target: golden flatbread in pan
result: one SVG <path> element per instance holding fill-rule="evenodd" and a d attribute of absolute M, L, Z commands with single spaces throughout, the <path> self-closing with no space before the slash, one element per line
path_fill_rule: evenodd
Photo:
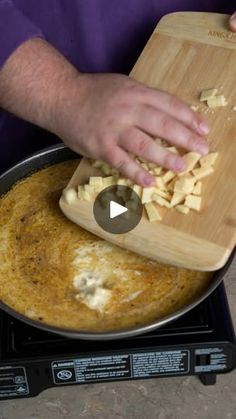
<path fill-rule="evenodd" d="M 123 330 L 148 323 L 170 314 L 190 303 L 207 288 L 212 277 L 211 273 L 197 272 L 163 265 L 117 247 L 94 236 L 66 219 L 59 209 L 58 203 L 62 190 L 67 184 L 79 162 L 69 161 L 48 167 L 19 182 L 4 196 L 0 199 L 0 300 L 18 312 L 48 325 L 81 331 L 100 332 Z"/>

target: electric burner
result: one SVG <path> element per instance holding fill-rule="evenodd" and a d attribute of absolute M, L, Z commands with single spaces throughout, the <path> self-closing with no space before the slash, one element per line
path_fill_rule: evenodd
<path fill-rule="evenodd" d="M 208 298 L 185 315 L 161 328 L 146 334 L 121 340 L 105 341 L 93 341 L 73 340 L 40 330 L 17 320 L 4 312 L 0 310 L 0 400 L 35 396 L 47 388 L 68 385 L 122 380 L 141 379 L 170 376 L 198 375 L 205 386 L 215 384 L 217 374 L 231 372 L 236 367 L 236 341 L 223 282 Z"/>

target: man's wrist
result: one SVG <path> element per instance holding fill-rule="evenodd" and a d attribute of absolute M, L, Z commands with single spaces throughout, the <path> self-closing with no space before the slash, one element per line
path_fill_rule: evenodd
<path fill-rule="evenodd" d="M 9 57 L 0 73 L 0 107 L 14 114 L 19 117 L 48 130 L 53 132 L 57 131 L 57 125 L 61 123 L 60 119 L 64 111 L 69 108 L 71 99 L 77 89 L 79 74 L 77 70 L 53 47 L 45 41 L 40 39 L 35 38 L 28 41 L 23 44 Z"/>
<path fill-rule="evenodd" d="M 70 127 L 77 123 L 81 116 L 81 111 L 85 102 L 87 93 L 87 89 L 89 88 L 89 77 L 85 74 L 77 72 L 76 74 L 72 75 L 63 82 L 61 86 L 58 90 L 54 100 L 52 103 L 50 113 L 51 111 L 51 118 L 49 122 L 49 130 L 63 139 L 67 136 L 70 131 Z"/>

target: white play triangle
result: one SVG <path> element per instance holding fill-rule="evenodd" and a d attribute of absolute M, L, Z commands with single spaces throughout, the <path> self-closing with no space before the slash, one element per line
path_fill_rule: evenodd
<path fill-rule="evenodd" d="M 110 201 L 110 218 L 112 219 L 128 211 L 129 210 L 125 207 L 121 205 L 114 201 Z"/>

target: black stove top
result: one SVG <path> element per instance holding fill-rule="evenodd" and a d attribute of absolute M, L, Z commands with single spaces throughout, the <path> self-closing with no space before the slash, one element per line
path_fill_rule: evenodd
<path fill-rule="evenodd" d="M 160 377 L 167 376 L 198 375 L 204 384 L 214 384 L 216 380 L 216 374 L 229 372 L 236 367 L 236 341 L 223 282 L 206 300 L 188 313 L 163 327 L 149 333 L 131 338 L 109 341 L 94 341 L 74 340 L 40 330 L 19 321 L 0 310 L 0 399 L 4 399 L 35 396 L 45 389 L 53 386 L 94 382 Z"/>

